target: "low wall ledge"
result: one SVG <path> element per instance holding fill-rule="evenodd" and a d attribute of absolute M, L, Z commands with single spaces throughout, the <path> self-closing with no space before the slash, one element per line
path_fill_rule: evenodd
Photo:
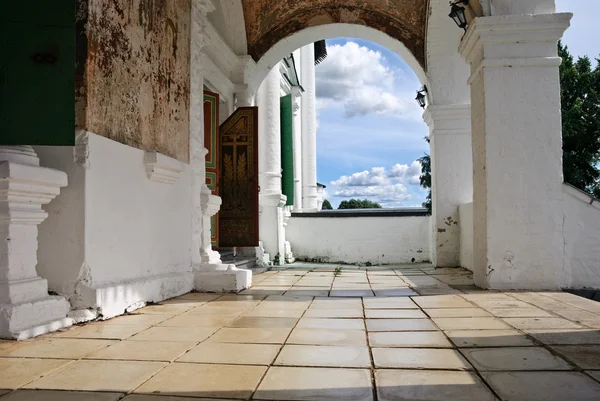
<path fill-rule="evenodd" d="M 355 209 L 333 210 L 329 210 L 317 212 L 292 212 L 292 218 L 345 218 L 368 217 L 426 217 L 431 215 L 428 210 L 424 208 L 405 208 L 403 209 Z"/>

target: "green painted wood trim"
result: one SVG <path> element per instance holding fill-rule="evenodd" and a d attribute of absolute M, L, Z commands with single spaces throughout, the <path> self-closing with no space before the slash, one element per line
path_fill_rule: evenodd
<path fill-rule="evenodd" d="M 0 19 L 0 103 L 0 145 L 30 145 L 73 146 L 75 139 L 75 18 L 76 0 L 49 1 L 43 0 L 32 3 L 25 1 L 8 1 L 3 4 Z"/>
<path fill-rule="evenodd" d="M 291 94 L 280 98 L 281 136 L 281 155 L 282 177 L 282 193 L 287 196 L 287 200 L 286 205 L 294 205 L 294 176 L 293 165 L 294 159 L 293 150 L 292 121 L 293 117 L 292 112 L 292 99 Z"/>

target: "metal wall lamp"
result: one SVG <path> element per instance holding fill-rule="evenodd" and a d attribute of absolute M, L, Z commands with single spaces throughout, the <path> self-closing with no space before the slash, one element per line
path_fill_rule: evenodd
<path fill-rule="evenodd" d="M 454 2 L 450 2 L 451 10 L 449 16 L 456 23 L 458 27 L 466 31 L 468 26 L 466 11 L 465 7 L 469 5 L 469 0 L 457 0 Z"/>
<path fill-rule="evenodd" d="M 421 90 L 417 91 L 416 101 L 417 101 L 420 107 L 424 109 L 426 107 L 427 103 L 427 95 L 428 91 L 427 86 L 423 86 Z"/>

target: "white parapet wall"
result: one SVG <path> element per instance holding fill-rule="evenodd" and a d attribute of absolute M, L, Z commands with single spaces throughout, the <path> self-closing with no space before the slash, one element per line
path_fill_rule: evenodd
<path fill-rule="evenodd" d="M 564 185 L 564 221 L 563 226 L 565 263 L 564 267 L 563 288 L 579 289 L 584 288 L 600 288 L 600 200 L 591 197 L 585 193 L 569 185 Z"/>
<path fill-rule="evenodd" d="M 303 260 L 355 264 L 393 264 L 430 262 L 430 237 L 431 223 L 430 218 L 423 209 L 407 210 L 393 210 L 379 209 L 373 210 L 326 211 L 314 213 L 294 213 L 288 223 L 286 230 L 286 238 L 290 243 L 297 259 Z"/>
<path fill-rule="evenodd" d="M 468 203 L 466 204 L 461 204 L 459 207 L 460 235 L 460 266 L 473 272 L 473 264 L 472 266 L 473 258 L 473 203 Z"/>
<path fill-rule="evenodd" d="M 65 296 L 79 313 L 78 317 L 100 315 L 106 318 L 118 315 L 151 301 L 155 302 L 192 291 L 194 283 L 192 269 L 192 173 L 189 165 L 162 155 L 133 148 L 91 133 L 81 133 L 75 147 L 35 147 L 43 166 L 55 168 L 68 173 L 69 184 L 52 203 L 44 207 L 50 216 L 39 226 L 38 274 L 48 280 L 50 290 Z"/>

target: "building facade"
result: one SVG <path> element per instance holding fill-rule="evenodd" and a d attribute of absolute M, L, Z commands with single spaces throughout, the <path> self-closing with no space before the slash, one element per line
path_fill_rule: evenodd
<path fill-rule="evenodd" d="M 318 0 L 287 2 L 268 0 L 190 0 L 159 2 L 140 0 L 72 0 L 31 7 L 25 2 L 9 2 L 2 21 L 3 79 L 0 114 L 0 338 L 27 338 L 83 321 L 111 317 L 194 290 L 236 292 L 251 285 L 251 271 L 223 262 L 217 248 L 250 249 L 263 264 L 292 260 L 293 243 L 286 247 L 285 227 L 290 211 L 317 211 L 314 43 L 338 36 L 357 37 L 381 44 L 402 57 L 428 89 L 424 119 L 430 128 L 433 214 L 430 220 L 430 259 L 436 267 L 466 266 L 472 268 L 477 286 L 488 289 L 544 289 L 600 287 L 600 207 L 597 201 L 564 185 L 562 177 L 560 98 L 556 44 L 570 24 L 571 15 L 556 13 L 554 0 L 471 0 L 467 8 L 467 34 L 450 20 L 447 0 L 410 1 Z M 296 82 L 291 74 L 290 59 L 296 64 Z"/>

